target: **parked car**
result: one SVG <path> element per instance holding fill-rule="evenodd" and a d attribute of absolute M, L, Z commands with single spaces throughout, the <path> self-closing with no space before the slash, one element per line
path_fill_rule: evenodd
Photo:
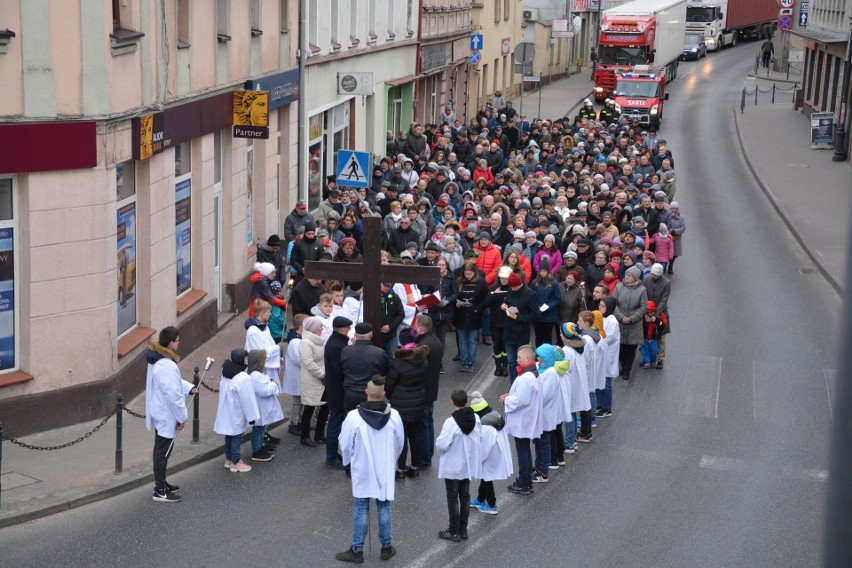
<path fill-rule="evenodd" d="M 686 60 L 693 59 L 697 60 L 707 55 L 707 47 L 703 35 L 699 34 L 685 34 L 684 39 L 684 45 L 682 59 Z"/>

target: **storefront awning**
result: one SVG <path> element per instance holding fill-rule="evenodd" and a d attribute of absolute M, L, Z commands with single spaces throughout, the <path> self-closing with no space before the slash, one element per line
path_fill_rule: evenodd
<path fill-rule="evenodd" d="M 399 86 L 413 81 L 417 78 L 414 74 L 410 74 L 405 76 L 389 80 L 385 80 L 385 84 L 391 86 Z"/>

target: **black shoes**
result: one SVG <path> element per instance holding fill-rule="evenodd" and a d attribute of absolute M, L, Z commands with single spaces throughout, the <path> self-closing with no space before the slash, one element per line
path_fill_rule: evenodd
<path fill-rule="evenodd" d="M 262 449 L 257 452 L 252 453 L 252 458 L 251 456 L 252 461 L 267 462 L 273 459 L 274 455 Z"/>
<path fill-rule="evenodd" d="M 265 443 L 275 445 L 277 445 L 281 443 L 281 439 L 277 437 L 275 437 L 267 433 L 266 433 L 264 439 Z"/>
<path fill-rule="evenodd" d="M 297 424 L 291 424 L 288 428 L 288 433 L 293 435 L 300 436 L 301 436 L 301 427 Z"/>
<path fill-rule="evenodd" d="M 445 530 L 438 533 L 438 537 L 441 539 L 456 543 L 461 541 L 462 539 L 459 533 L 451 530 L 449 528 Z"/>
<path fill-rule="evenodd" d="M 153 494 L 153 501 L 157 502 L 170 503 L 176 503 L 181 501 L 181 497 L 167 490 L 164 489 L 160 490 L 155 490 Z"/>
<path fill-rule="evenodd" d="M 398 480 L 405 480 L 406 478 L 406 471 L 401 469 L 397 469 L 395 475 L 395 479 Z"/>
<path fill-rule="evenodd" d="M 335 558 L 340 561 L 358 564 L 363 564 L 364 560 L 363 551 L 355 552 L 350 548 L 345 551 L 335 555 Z"/>
<path fill-rule="evenodd" d="M 508 491 L 515 494 L 524 495 L 529 495 L 533 492 L 531 487 L 525 487 L 519 486 L 516 482 L 508 486 Z"/>
<path fill-rule="evenodd" d="M 310 447 L 316 447 L 317 445 L 318 444 L 309 437 L 302 437 L 300 443 L 305 446 Z"/>
<path fill-rule="evenodd" d="M 180 487 L 175 485 L 173 485 L 166 483 L 166 488 L 168 492 L 172 493 L 176 493 L 180 491 Z"/>
<path fill-rule="evenodd" d="M 338 470 L 344 470 L 345 468 L 340 460 L 336 460 L 332 461 L 326 461 L 325 464 L 327 467 Z"/>
<path fill-rule="evenodd" d="M 419 473 L 419 469 L 410 467 L 406 469 L 405 474 L 408 478 L 417 479 L 418 479 L 420 475 Z"/>
<path fill-rule="evenodd" d="M 468 533 L 467 529 L 460 529 L 459 531 L 459 535 L 462 540 L 468 540 Z"/>
<path fill-rule="evenodd" d="M 324 436 L 319 436 L 314 438 L 314 441 L 318 443 L 325 443 L 327 440 L 328 439 Z"/>
<path fill-rule="evenodd" d="M 392 545 L 387 547 L 383 547 L 381 550 L 381 560 L 388 560 L 392 558 L 396 554 L 396 550 Z"/>

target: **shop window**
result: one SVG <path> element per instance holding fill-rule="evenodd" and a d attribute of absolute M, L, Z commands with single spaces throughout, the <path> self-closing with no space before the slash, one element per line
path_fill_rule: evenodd
<path fill-rule="evenodd" d="M 175 176 L 178 177 L 188 174 L 191 170 L 191 161 L 190 142 L 188 141 L 175 146 Z"/>
<path fill-rule="evenodd" d="M 192 288 L 192 215 L 191 202 L 192 192 L 191 159 L 191 142 L 186 142 L 175 147 L 175 220 L 176 252 L 176 295 L 180 296 Z"/>
<path fill-rule="evenodd" d="M 280 12 L 280 28 L 281 32 L 285 32 L 289 31 L 289 15 L 288 11 L 289 7 L 289 0 L 280 0 L 279 10 Z"/>
<path fill-rule="evenodd" d="M 253 140 L 248 140 L 246 152 L 246 217 L 247 221 L 246 238 L 246 244 L 248 248 L 252 247 L 254 241 L 253 236 L 253 169 L 254 163 Z"/>
<path fill-rule="evenodd" d="M 18 286 L 18 270 L 17 221 L 15 212 L 17 198 L 14 178 L 0 176 L 0 371 L 11 371 L 19 368 L 19 327 L 20 311 L 15 293 Z"/>
<path fill-rule="evenodd" d="M 319 204 L 321 199 L 324 171 L 324 167 L 323 158 L 325 154 L 324 149 L 324 114 L 320 113 L 309 118 L 309 160 L 308 183 L 308 209 L 313 211 Z"/>
<path fill-rule="evenodd" d="M 125 334 L 138 324 L 137 303 L 137 251 L 136 230 L 137 218 L 135 180 L 135 162 L 127 161 L 116 165 L 117 223 L 117 288 L 116 292 L 117 304 L 117 333 L 119 337 Z"/>

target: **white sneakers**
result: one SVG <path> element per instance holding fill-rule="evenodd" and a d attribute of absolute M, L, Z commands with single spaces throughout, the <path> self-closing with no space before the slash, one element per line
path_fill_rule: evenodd
<path fill-rule="evenodd" d="M 231 473 L 244 473 L 252 471 L 252 467 L 241 460 L 235 464 L 231 464 L 230 469 Z"/>

